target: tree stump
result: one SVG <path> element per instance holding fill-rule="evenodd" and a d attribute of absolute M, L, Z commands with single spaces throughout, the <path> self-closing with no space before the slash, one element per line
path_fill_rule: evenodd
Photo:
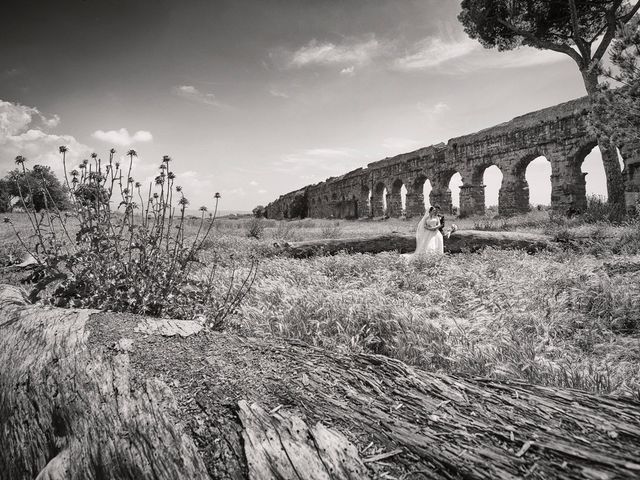
<path fill-rule="evenodd" d="M 376 355 L 346 355 L 290 341 L 249 338 L 230 333 L 209 332 L 196 322 L 157 320 L 130 315 L 29 305 L 21 289 L 0 285 L 0 479 L 92 479 L 319 478 L 356 479 L 374 477 L 441 479 L 480 479 L 557 478 L 571 479 L 638 478 L 640 469 L 640 404 L 631 401 L 515 382 L 503 383 L 485 379 L 463 379 L 414 369 L 396 360 Z"/>

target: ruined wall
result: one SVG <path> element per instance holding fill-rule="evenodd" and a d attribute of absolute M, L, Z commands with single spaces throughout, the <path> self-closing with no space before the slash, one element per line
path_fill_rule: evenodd
<path fill-rule="evenodd" d="M 290 218 L 290 205 L 294 197 L 304 194 L 308 205 L 308 216 L 319 218 L 353 218 L 389 216 L 397 217 L 404 213 L 407 217 L 423 215 L 424 209 L 423 186 L 428 179 L 432 186 L 430 204 L 439 204 L 445 211 L 452 212 L 449 183 L 455 172 L 461 175 L 463 184 L 460 190 L 460 215 L 483 214 L 485 206 L 483 176 L 485 169 L 495 164 L 501 171 L 503 178 L 499 196 L 499 214 L 507 215 L 528 211 L 529 207 L 529 186 L 525 177 L 526 168 L 531 161 L 539 156 L 545 156 L 552 166 L 552 208 L 562 211 L 584 209 L 586 205 L 585 176 L 581 170 L 582 161 L 598 142 L 588 131 L 588 100 L 584 97 L 524 115 L 479 132 L 451 139 L 447 142 L 381 160 L 342 175 L 282 196 L 267 207 L 269 218 Z M 621 149 L 625 161 L 625 180 L 627 202 L 633 202 L 640 197 L 640 147 Z M 401 189 L 404 185 L 407 190 L 405 212 L 401 211 Z"/>

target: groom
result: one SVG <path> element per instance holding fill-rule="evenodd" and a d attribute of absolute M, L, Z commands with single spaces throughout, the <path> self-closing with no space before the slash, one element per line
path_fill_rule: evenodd
<path fill-rule="evenodd" d="M 439 230 L 443 236 L 444 237 L 449 238 L 451 233 L 451 231 L 450 231 L 445 234 L 444 230 L 445 222 L 445 216 L 441 214 L 441 209 L 439 205 L 434 205 L 434 209 L 436 214 L 440 221 L 440 225 Z"/>

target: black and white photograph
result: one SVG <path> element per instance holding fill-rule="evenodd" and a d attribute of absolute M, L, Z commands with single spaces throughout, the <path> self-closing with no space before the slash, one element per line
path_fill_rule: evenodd
<path fill-rule="evenodd" d="M 640 478 L 640 0 L 19 0 L 3 3 L 0 36 L 0 480 L 463 480 L 611 480 Z"/>

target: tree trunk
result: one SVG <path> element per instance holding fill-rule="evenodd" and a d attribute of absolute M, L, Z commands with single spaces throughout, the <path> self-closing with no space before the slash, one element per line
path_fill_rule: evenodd
<path fill-rule="evenodd" d="M 399 234 L 387 234 L 382 236 L 307 241 L 281 245 L 281 251 L 295 258 L 304 258 L 319 254 L 333 254 L 343 251 L 350 253 L 379 253 L 385 251 L 397 251 L 401 253 L 413 253 L 416 248 L 416 242 L 415 235 Z M 504 232 L 461 230 L 453 233 L 449 238 L 445 238 L 444 247 L 446 252 L 451 253 L 472 252 L 487 247 L 491 247 L 499 249 L 522 249 L 532 253 L 553 247 L 552 237 L 540 234 L 517 232 Z"/>
<path fill-rule="evenodd" d="M 640 403 L 581 392 L 485 379 L 467 380 L 411 368 L 399 361 L 376 355 L 346 355 L 297 343 L 208 332 L 197 322 L 150 319 L 138 316 L 28 305 L 20 288 L 0 286 L 0 476 L 9 479 L 240 479 L 359 479 L 363 478 L 468 479 L 562 478 L 566 479 L 637 478 L 640 471 Z"/>
<path fill-rule="evenodd" d="M 607 138 L 601 136 L 597 139 L 601 154 L 606 177 L 608 197 L 608 203 L 619 206 L 623 212 L 625 208 L 624 181 L 620 166 L 616 146 L 611 144 Z M 598 91 L 599 82 L 597 73 L 586 70 L 581 70 L 582 75 L 587 94 L 592 102 Z"/>

